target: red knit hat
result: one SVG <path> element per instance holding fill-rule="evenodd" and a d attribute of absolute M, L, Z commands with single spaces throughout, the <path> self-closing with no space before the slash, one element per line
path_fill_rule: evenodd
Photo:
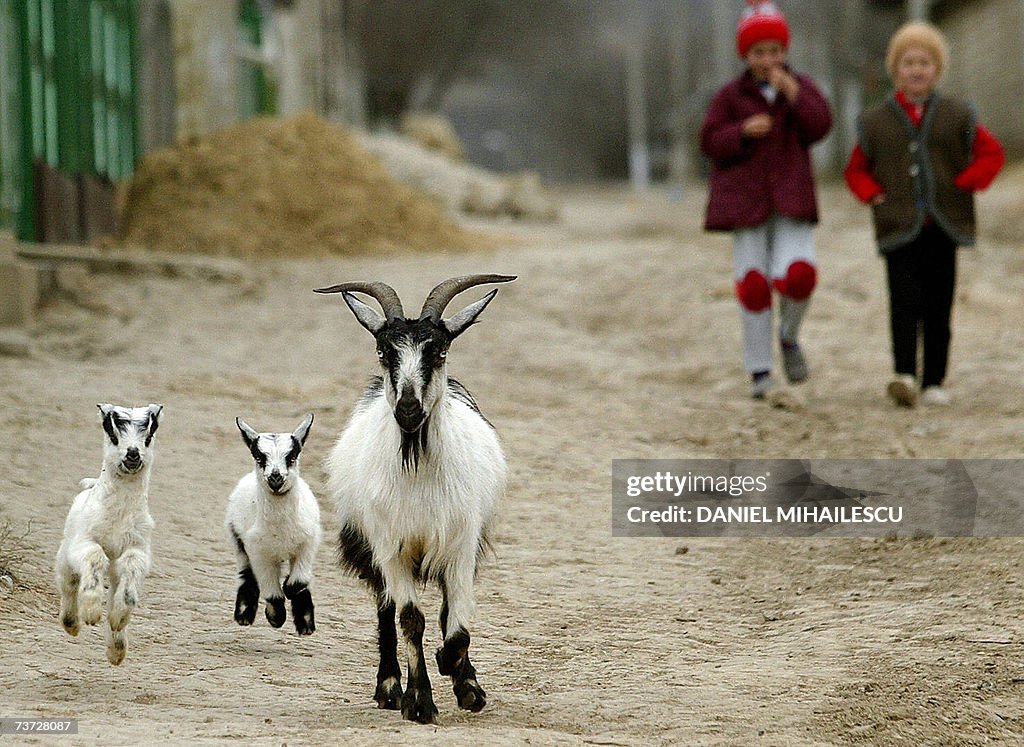
<path fill-rule="evenodd" d="M 749 6 L 742 14 L 737 30 L 737 49 L 741 58 L 745 58 L 750 48 L 756 43 L 767 40 L 780 41 L 784 48 L 788 48 L 790 37 L 789 28 L 785 18 L 774 2 L 759 0 L 747 0 Z"/>

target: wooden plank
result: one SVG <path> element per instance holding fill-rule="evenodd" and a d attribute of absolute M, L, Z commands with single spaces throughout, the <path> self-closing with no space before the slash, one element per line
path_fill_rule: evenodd
<path fill-rule="evenodd" d="M 183 277 L 228 282 L 248 282 L 252 274 L 242 261 L 226 258 L 212 258 L 147 251 L 102 250 L 86 246 L 59 244 L 26 244 L 18 247 L 16 254 L 19 258 L 33 262 L 42 267 L 54 267 L 68 263 L 74 263 L 84 266 L 93 273 L 148 274 L 169 277 Z"/>
<path fill-rule="evenodd" d="M 79 175 L 81 232 L 82 240 L 87 243 L 91 243 L 103 237 L 117 235 L 117 225 L 115 203 L 115 187 L 108 178 L 86 173 Z"/>
<path fill-rule="evenodd" d="M 38 239 L 43 242 L 76 242 L 81 240 L 79 207 L 79 192 L 77 180 L 67 176 L 42 159 L 35 159 L 35 170 L 37 224 L 39 231 Z"/>

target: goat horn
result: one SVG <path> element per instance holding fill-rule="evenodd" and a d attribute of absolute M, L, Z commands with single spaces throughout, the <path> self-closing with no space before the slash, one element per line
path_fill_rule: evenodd
<path fill-rule="evenodd" d="M 323 288 L 314 289 L 314 292 L 323 294 L 343 292 L 347 291 L 364 293 L 374 298 L 379 302 L 387 320 L 404 319 L 404 311 L 399 297 L 395 290 L 383 282 L 369 282 L 353 281 L 338 284 Z"/>
<path fill-rule="evenodd" d="M 485 284 L 509 282 L 515 280 L 517 276 L 512 276 L 493 274 L 480 274 L 455 277 L 438 284 L 429 294 L 424 302 L 419 319 L 429 318 L 435 321 L 439 320 L 445 308 L 456 295 L 472 287 Z"/>

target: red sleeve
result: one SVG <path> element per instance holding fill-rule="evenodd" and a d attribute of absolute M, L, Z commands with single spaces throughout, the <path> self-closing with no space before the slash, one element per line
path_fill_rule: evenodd
<path fill-rule="evenodd" d="M 872 174 L 869 162 L 861 146 L 857 144 L 852 151 L 849 161 L 844 171 L 844 177 L 850 191 L 862 202 L 869 203 L 877 196 L 883 194 L 884 190 Z"/>
<path fill-rule="evenodd" d="M 704 153 L 716 162 L 734 159 L 744 154 L 746 149 L 742 133 L 742 121 L 737 121 L 731 116 L 727 89 L 722 89 L 715 97 L 710 105 L 700 132 L 701 147 Z"/>
<path fill-rule="evenodd" d="M 811 79 L 800 74 L 797 78 L 800 84 L 799 92 L 795 101 L 791 103 L 790 107 L 794 115 L 794 122 L 805 145 L 810 145 L 819 141 L 827 135 L 832 125 L 832 116 L 828 101 Z"/>
<path fill-rule="evenodd" d="M 972 151 L 972 160 L 964 170 L 955 178 L 954 183 L 958 188 L 964 191 L 977 191 L 986 189 L 998 174 L 1005 162 L 1005 155 L 1002 145 L 986 128 L 979 124 L 976 128 L 976 134 Z"/>

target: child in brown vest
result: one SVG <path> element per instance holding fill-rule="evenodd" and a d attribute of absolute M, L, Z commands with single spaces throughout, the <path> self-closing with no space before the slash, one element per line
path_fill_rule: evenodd
<path fill-rule="evenodd" d="M 921 380 L 921 402 L 930 405 L 949 405 L 952 398 L 942 386 L 946 375 L 950 337 L 950 320 L 955 287 L 957 246 L 973 246 L 975 237 L 974 191 L 987 188 L 1005 162 L 1000 142 L 977 122 L 975 112 L 967 103 L 937 93 L 934 88 L 948 60 L 947 44 L 938 29 L 928 23 L 910 22 L 899 29 L 890 41 L 885 64 L 896 88 L 893 95 L 861 115 L 858 145 L 854 148 L 845 172 L 848 187 L 861 201 L 872 205 L 876 241 L 886 262 L 890 302 L 890 321 L 895 374 L 886 391 L 898 406 L 913 407 L 917 402 L 917 355 L 919 327 L 923 330 L 923 368 Z"/>

